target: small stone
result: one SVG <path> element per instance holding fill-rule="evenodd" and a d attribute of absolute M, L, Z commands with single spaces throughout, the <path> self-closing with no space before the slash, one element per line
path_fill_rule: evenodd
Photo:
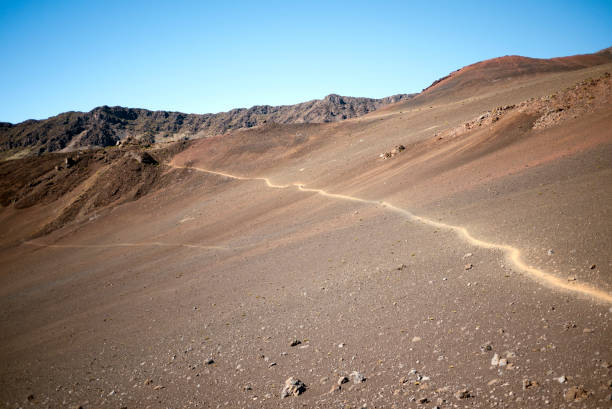
<path fill-rule="evenodd" d="M 306 386 L 303 382 L 296 378 L 290 377 L 285 381 L 285 385 L 281 392 L 281 398 L 285 398 L 292 395 L 294 396 L 298 396 L 306 390 Z"/>
<path fill-rule="evenodd" d="M 251 391 L 253 388 L 249 385 L 245 385 L 243 388 L 244 391 Z"/>
<path fill-rule="evenodd" d="M 276 362 L 272 362 L 267 366 L 270 368 L 277 365 Z"/>
<path fill-rule="evenodd" d="M 400 270 L 404 270 L 407 266 L 404 264 L 400 264 L 397 268 L 397 270 L 402 271 Z"/>
<path fill-rule="evenodd" d="M 344 343 L 340 343 L 339 345 L 338 343 L 338 348 L 344 348 L 345 346 L 345 344 Z"/>
<path fill-rule="evenodd" d="M 301 344 L 301 341 L 296 339 L 297 340 L 293 340 L 290 344 L 291 347 L 293 347 Z"/>
<path fill-rule="evenodd" d="M 349 382 L 349 378 L 345 376 L 342 376 L 338 379 L 337 384 L 337 385 L 341 385 Z"/>
<path fill-rule="evenodd" d="M 470 253 L 466 253 L 463 257 L 463 259 L 465 259 L 470 257 L 474 254 Z"/>
<path fill-rule="evenodd" d="M 583 333 L 593 333 L 594 331 L 593 329 L 589 328 L 584 328 L 583 331 Z"/>
<path fill-rule="evenodd" d="M 523 390 L 525 390 L 539 385 L 537 381 L 533 381 L 528 379 L 524 379 L 522 382 L 522 386 Z"/>
<path fill-rule="evenodd" d="M 592 270 L 596 268 L 596 266 L 597 265 L 593 264 L 590 266 L 590 270 L 591 268 Z"/>
<path fill-rule="evenodd" d="M 417 336 L 415 336 L 412 338 L 412 342 L 418 342 L 422 340 L 423 339 Z"/>
<path fill-rule="evenodd" d="M 466 264 L 464 267 L 465 270 L 469 270 L 473 268 L 473 265 L 471 264 Z"/>
<path fill-rule="evenodd" d="M 557 377 L 559 378 L 554 378 L 556 381 L 562 384 L 566 382 L 567 380 L 566 376 L 562 375 L 564 376 Z"/>
<path fill-rule="evenodd" d="M 586 390 L 583 386 L 575 386 L 568 389 L 564 392 L 564 397 L 567 402 L 571 402 L 576 400 L 580 400 L 588 398 L 590 396 L 590 392 Z"/>
<path fill-rule="evenodd" d="M 419 399 L 416 401 L 420 404 L 425 404 L 429 402 L 428 398 L 424 397 Z"/>
<path fill-rule="evenodd" d="M 210 365 L 216 362 L 214 360 L 211 356 L 210 359 L 209 357 L 206 361 L 205 359 L 205 363 L 206 365 Z"/>
<path fill-rule="evenodd" d="M 456 399 L 466 399 L 471 397 L 471 396 L 470 392 L 466 389 L 465 389 L 457 391 L 454 395 Z"/>
<path fill-rule="evenodd" d="M 328 382 L 329 378 L 327 377 L 323 377 L 319 380 L 320 384 L 324 384 Z"/>
<path fill-rule="evenodd" d="M 27 396 L 27 400 L 29 401 L 33 401 L 35 398 L 36 397 L 32 394 L 30 394 Z"/>
<path fill-rule="evenodd" d="M 495 353 L 492 358 L 491 361 L 491 365 L 494 366 L 498 366 L 499 364 L 499 355 L 496 353 Z"/>
<path fill-rule="evenodd" d="M 146 379 L 144 382 L 144 385 L 149 385 L 153 383 L 154 382 L 150 379 Z"/>
<path fill-rule="evenodd" d="M 158 385 L 154 387 L 153 390 L 160 390 L 165 388 L 165 387 L 161 385 Z"/>
<path fill-rule="evenodd" d="M 567 278 L 567 281 L 575 281 L 578 279 L 574 276 L 571 276 Z"/>
<path fill-rule="evenodd" d="M 401 377 L 399 381 L 400 384 L 404 384 L 408 382 L 409 381 L 407 377 Z"/>
<path fill-rule="evenodd" d="M 334 385 L 333 384 L 328 392 L 330 394 L 331 394 L 342 391 L 341 390 L 341 386 L 337 384 Z"/>
<path fill-rule="evenodd" d="M 356 371 L 352 371 L 354 372 L 351 372 L 350 377 L 353 381 L 354 384 L 358 384 L 364 382 L 366 379 L 363 374 L 360 373 Z"/>
<path fill-rule="evenodd" d="M 547 252 L 548 255 L 551 256 L 554 254 L 554 250 L 553 249 L 549 249 Z"/>
<path fill-rule="evenodd" d="M 508 363 L 507 359 L 503 358 L 502 357 L 499 361 L 499 365 L 500 367 L 504 367 L 504 366 L 508 365 Z"/>
<path fill-rule="evenodd" d="M 64 161 L 66 168 L 69 168 L 75 165 L 76 163 L 76 162 L 73 158 L 69 157 L 65 157 L 65 163 Z"/>
<path fill-rule="evenodd" d="M 482 352 L 491 351 L 492 351 L 492 346 L 489 344 L 484 344 L 486 345 L 482 345 L 480 348 Z"/>

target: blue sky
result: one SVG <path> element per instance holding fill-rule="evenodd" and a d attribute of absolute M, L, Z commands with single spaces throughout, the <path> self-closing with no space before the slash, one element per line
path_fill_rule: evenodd
<path fill-rule="evenodd" d="M 418 92 L 436 79 L 462 66 L 488 58 L 511 54 L 542 58 L 594 52 L 612 45 L 612 1 L 547 1 L 483 2 L 337 1 L 151 1 L 0 1 L 0 121 L 17 122 L 30 118 L 41 119 L 69 110 L 87 111 L 99 105 L 117 105 L 199 113 L 216 112 L 259 104 L 290 104 L 323 97 L 330 93 L 354 96 L 381 97 L 398 93 Z"/>

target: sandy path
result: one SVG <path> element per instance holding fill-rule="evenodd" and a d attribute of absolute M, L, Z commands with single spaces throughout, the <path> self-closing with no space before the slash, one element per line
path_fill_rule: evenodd
<path fill-rule="evenodd" d="M 513 264 L 515 268 L 536 281 L 550 288 L 569 292 L 578 295 L 586 296 L 596 301 L 605 303 L 612 304 L 612 294 L 597 288 L 587 285 L 568 281 L 542 270 L 526 264 L 521 257 L 521 252 L 518 248 L 508 245 L 481 240 L 475 237 L 463 226 L 452 225 L 416 215 L 408 210 L 398 207 L 386 201 L 374 201 L 352 196 L 327 192 L 323 189 L 307 188 L 301 183 L 294 183 L 290 185 L 280 185 L 273 183 L 268 177 L 250 177 L 240 176 L 218 171 L 214 171 L 202 168 L 176 165 L 170 162 L 169 166 L 178 169 L 191 169 L 201 172 L 238 180 L 259 180 L 265 182 L 266 186 L 276 189 L 283 189 L 295 186 L 299 191 L 316 193 L 329 198 L 370 204 L 381 205 L 392 211 L 400 214 L 412 221 L 419 222 L 433 227 L 450 230 L 469 243 L 481 248 L 502 251 L 507 259 Z"/>

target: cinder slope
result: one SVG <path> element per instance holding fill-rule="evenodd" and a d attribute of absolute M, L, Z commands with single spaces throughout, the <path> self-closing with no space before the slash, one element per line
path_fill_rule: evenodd
<path fill-rule="evenodd" d="M 419 98 L 430 98 L 436 95 L 452 92 L 456 93 L 472 86 L 480 87 L 492 82 L 497 82 L 528 75 L 541 74 L 577 70 L 612 63 L 612 51 L 608 48 L 596 53 L 548 59 L 529 58 L 515 55 L 496 58 L 476 63 L 462 68 L 436 81 L 422 92 Z"/>

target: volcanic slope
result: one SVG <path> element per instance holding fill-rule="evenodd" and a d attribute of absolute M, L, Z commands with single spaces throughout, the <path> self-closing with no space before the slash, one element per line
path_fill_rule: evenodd
<path fill-rule="evenodd" d="M 612 156 L 610 63 L 572 71 L 527 73 L 496 84 L 471 82 L 469 96 L 452 91 L 391 106 L 359 118 L 331 124 L 269 125 L 192 142 L 176 155 L 158 156 L 161 185 L 137 198 L 86 211 L 66 225 L 15 247 L 13 238 L 3 235 L 1 288 L 1 400 L 3 405 L 110 407 L 282 407 L 300 405 L 311 407 L 413 407 L 420 406 L 501 407 L 605 407 L 611 388 L 610 224 Z M 280 399 L 281 387 L 291 375 L 307 384 L 303 394 Z M 2 208 L 6 229 L 24 224 L 19 209 Z M 337 384 L 354 371 L 364 374 L 365 382 Z M 543 281 L 534 270 L 554 280 Z"/>

